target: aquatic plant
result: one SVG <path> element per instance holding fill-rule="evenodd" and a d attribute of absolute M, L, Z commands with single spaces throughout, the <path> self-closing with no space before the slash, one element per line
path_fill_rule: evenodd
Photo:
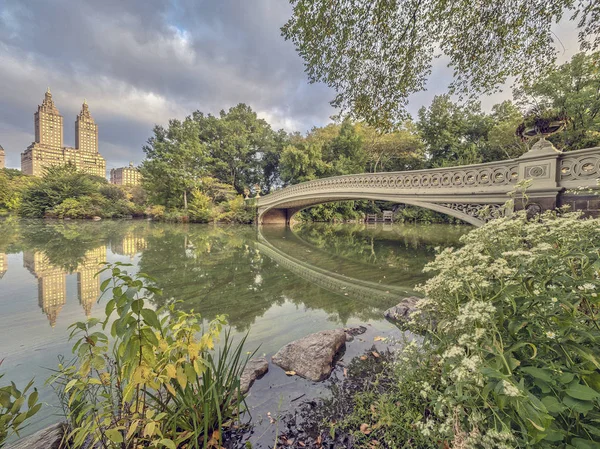
<path fill-rule="evenodd" d="M 203 327 L 199 314 L 175 311 L 173 307 L 156 311 L 146 306 L 149 296 L 161 294 L 159 290 L 149 285 L 150 278 L 144 274 L 128 275 L 125 263 L 107 264 L 100 273 L 108 270 L 112 276 L 101 283 L 102 293 L 112 296 L 105 305 L 105 320 L 91 319 L 71 325 L 75 362 L 60 366 L 50 382 L 57 384 L 71 426 L 67 437 L 74 447 L 129 448 L 145 447 L 158 448 L 197 448 L 220 444 L 222 428 L 229 426 L 243 411 L 244 397 L 240 389 L 240 376 L 250 355 L 242 352 L 245 337 L 235 345 L 227 331 L 220 349 L 215 348 L 226 320 L 220 315 Z"/>

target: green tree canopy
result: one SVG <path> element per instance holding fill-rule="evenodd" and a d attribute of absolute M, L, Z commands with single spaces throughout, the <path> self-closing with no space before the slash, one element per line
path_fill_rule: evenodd
<path fill-rule="evenodd" d="M 577 149 L 600 145 L 600 52 L 587 55 L 582 52 L 574 56 L 571 60 L 545 75 L 525 84 L 521 88 L 515 89 L 515 96 L 524 109 L 535 107 L 557 110 L 570 118 L 567 131 L 552 137 L 552 141 L 560 148 Z"/>
<path fill-rule="evenodd" d="M 199 124 L 199 140 L 208 150 L 210 158 L 209 174 L 222 182 L 232 185 L 238 193 L 242 193 L 245 188 L 252 188 L 256 185 L 266 184 L 268 190 L 273 182 L 274 163 L 277 159 L 277 154 L 283 146 L 285 139 L 282 133 L 276 134 L 265 120 L 259 119 L 251 107 L 244 104 L 239 104 L 226 111 L 221 111 L 219 117 L 197 111 L 193 115 L 193 120 Z M 266 172 L 269 178 L 265 184 L 263 177 Z"/>
<path fill-rule="evenodd" d="M 168 129 L 158 125 L 154 129 L 154 134 L 143 148 L 146 158 L 142 164 L 141 169 L 144 184 L 155 203 L 167 206 L 183 206 L 187 209 L 187 195 L 197 185 L 200 178 L 206 174 L 206 168 L 208 157 L 208 150 L 199 139 L 200 128 L 198 122 L 190 116 L 182 121 L 174 119 L 169 121 Z"/>
<path fill-rule="evenodd" d="M 583 48 L 597 47 L 600 43 L 600 4 L 595 0 L 508 0 L 473 2 L 469 0 L 406 0 L 400 1 L 378 0 L 290 0 L 294 14 L 282 28 L 283 36 L 293 42 L 305 62 L 306 70 L 311 82 L 323 82 L 335 89 L 337 94 L 331 104 L 381 128 L 401 123 L 407 116 L 405 108 L 409 95 L 424 89 L 435 57 L 444 56 L 456 75 L 450 86 L 452 92 L 470 96 L 491 93 L 512 76 L 520 82 L 550 67 L 556 59 L 552 26 L 566 15 L 576 15 Z"/>
<path fill-rule="evenodd" d="M 492 118 L 483 113 L 478 103 L 462 106 L 451 101 L 449 95 L 441 95 L 434 98 L 429 108 L 422 107 L 418 114 L 419 118 L 417 125 L 425 145 L 428 158 L 431 166 L 452 166 L 470 164 L 481 162 L 489 131 L 493 124 Z"/>

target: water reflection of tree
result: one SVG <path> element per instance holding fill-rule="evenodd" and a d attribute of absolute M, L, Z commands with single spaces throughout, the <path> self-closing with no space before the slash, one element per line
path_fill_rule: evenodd
<path fill-rule="evenodd" d="M 345 323 L 352 318 L 366 320 L 380 317 L 382 310 L 392 304 L 374 297 L 365 300 L 327 290 L 303 277 L 287 270 L 258 250 L 256 228 L 247 226 L 220 227 L 205 225 L 170 225 L 140 221 L 53 221 L 8 219 L 0 221 L 0 252 L 13 253 L 28 251 L 42 251 L 50 264 L 72 273 L 84 259 L 87 252 L 106 244 L 120 254 L 142 250 L 138 268 L 155 278 L 156 285 L 164 291 L 164 295 L 153 299 L 158 306 L 180 300 L 179 308 L 196 310 L 209 320 L 218 314 L 227 313 L 231 324 L 239 330 L 246 330 L 272 307 L 289 302 L 299 308 L 324 311 L 333 322 Z M 363 225 L 349 226 L 312 225 L 297 229 L 298 236 L 288 230 L 272 231 L 271 243 L 282 252 L 315 267 L 352 278 L 411 287 L 422 278 L 421 267 L 433 253 L 433 247 L 448 242 L 448 236 L 436 231 L 420 234 L 421 227 L 398 236 L 386 231 L 366 231 Z M 135 239 L 144 239 L 144 244 L 138 247 Z"/>
<path fill-rule="evenodd" d="M 351 317 L 369 319 L 380 315 L 380 310 L 367 307 L 358 301 L 331 293 L 281 268 L 273 261 L 255 249 L 256 229 L 246 227 L 228 227 L 190 226 L 186 229 L 180 226 L 165 226 L 160 236 L 148 236 L 148 246 L 140 259 L 140 270 L 150 274 L 155 280 L 156 286 L 163 290 L 163 295 L 154 299 L 158 307 L 173 301 L 183 301 L 177 306 L 186 310 L 194 309 L 209 319 L 220 313 L 227 313 L 231 324 L 238 330 L 246 330 L 261 316 L 274 305 L 281 305 L 286 301 L 308 309 L 320 309 L 329 314 L 330 319 L 344 323 Z"/>
<path fill-rule="evenodd" d="M 398 225 L 394 226 L 380 225 L 371 229 L 363 224 L 346 225 L 311 224 L 295 226 L 294 232 L 299 238 L 316 247 L 325 250 L 328 254 L 332 254 L 347 258 L 353 261 L 373 265 L 378 265 L 382 263 L 399 267 L 421 266 L 433 257 L 437 246 L 454 246 L 459 244 L 459 237 L 472 228 L 464 226 L 434 225 Z"/>
<path fill-rule="evenodd" d="M 27 251 L 43 252 L 49 263 L 68 272 L 73 272 L 85 259 L 85 254 L 89 251 L 107 244 L 112 240 L 119 240 L 129 233 L 144 233 L 148 223 L 136 221 L 114 221 L 92 222 L 75 220 L 71 221 L 23 220 L 10 218 L 0 222 L 0 252 L 15 253 Z"/>

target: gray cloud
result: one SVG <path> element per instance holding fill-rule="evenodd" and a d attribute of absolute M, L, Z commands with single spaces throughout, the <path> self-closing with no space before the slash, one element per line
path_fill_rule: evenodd
<path fill-rule="evenodd" d="M 101 153 L 106 157 L 108 169 L 131 161 L 140 162 L 143 157 L 141 147 L 150 135 L 154 124 L 164 124 L 172 117 L 181 118 L 197 109 L 215 114 L 240 102 L 249 104 L 276 128 L 305 131 L 314 125 L 324 124 L 335 111 L 327 104 L 333 93 L 323 85 L 307 85 L 302 63 L 291 45 L 280 37 L 279 28 L 291 13 L 287 3 L 262 0 L 248 2 L 229 0 L 216 1 L 106 0 L 101 2 L 86 0 L 75 2 L 69 0 L 41 1 L 5 0 L 0 8 L 0 104 L 0 139 L 7 152 L 7 166 L 19 167 L 19 155 L 33 139 L 33 115 L 47 85 L 51 86 L 55 101 L 64 117 L 65 144 L 72 145 L 74 140 L 74 119 L 85 97 L 99 126 Z"/>
<path fill-rule="evenodd" d="M 107 168 L 125 165 L 129 160 L 139 163 L 143 158 L 142 146 L 151 134 L 154 124 L 166 124 L 169 118 L 182 118 L 195 110 L 215 113 L 241 102 L 247 103 L 276 128 L 303 131 L 326 123 L 335 110 L 328 105 L 334 94 L 327 86 L 307 83 L 302 62 L 291 44 L 280 36 L 279 27 L 288 19 L 291 9 L 285 0 L 126 0 L 52 0 L 3 0 L 0 9 L 0 143 L 7 151 L 7 166 L 20 167 L 20 154 L 33 139 L 33 114 L 47 86 L 51 86 L 55 101 L 64 117 L 66 146 L 74 144 L 74 120 L 85 97 L 99 126 L 101 152 L 107 160 Z M 420 106 L 429 103 L 434 94 L 444 93 L 452 75 L 441 60 L 436 63 L 428 91 L 414 96 L 408 108 L 414 116 Z M 574 34 L 571 29 L 561 40 L 570 44 Z M 493 98 L 494 103 L 510 96 L 510 90 Z"/>

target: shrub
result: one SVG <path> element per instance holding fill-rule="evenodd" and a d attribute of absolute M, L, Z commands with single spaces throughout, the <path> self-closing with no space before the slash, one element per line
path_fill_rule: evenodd
<path fill-rule="evenodd" d="M 2 448 L 9 437 L 14 434 L 18 436 L 25 422 L 39 411 L 42 405 L 38 400 L 38 394 L 37 390 L 29 392 L 33 384 L 33 380 L 27 384 L 23 391 L 18 390 L 15 384 L 12 382 L 8 385 L 0 387 L 0 448 Z M 0 374 L 0 380 L 4 375 Z"/>
<path fill-rule="evenodd" d="M 227 331 L 220 350 L 215 353 L 215 347 L 225 321 L 224 316 L 218 316 L 203 329 L 201 317 L 193 313 L 177 312 L 173 309 L 155 311 L 147 306 L 149 296 L 161 293 L 156 289 L 148 285 L 149 278 L 142 274 L 129 276 L 121 263 L 106 266 L 104 270 L 111 270 L 112 278 L 102 282 L 101 291 L 112 296 L 106 305 L 106 317 L 103 322 L 93 319 L 72 325 L 72 338 L 77 338 L 73 350 L 75 357 L 74 363 L 67 366 L 59 366 L 59 371 L 49 381 L 59 384 L 59 393 L 67 411 L 71 430 L 68 436 L 74 447 L 127 447 L 175 448 L 180 447 L 196 448 L 221 445 L 220 429 L 241 415 L 243 402 L 239 379 L 249 356 L 242 356 L 242 348 L 245 338 L 235 347 Z M 103 331 L 110 326 L 110 336 Z"/>
<path fill-rule="evenodd" d="M 215 219 L 215 212 L 213 209 L 213 204 L 210 197 L 198 189 L 196 189 L 191 192 L 191 197 L 188 210 L 192 221 L 197 222 L 206 223 Z"/>
<path fill-rule="evenodd" d="M 220 221 L 232 223 L 247 224 L 252 223 L 256 216 L 255 206 L 248 205 L 242 196 L 238 196 L 223 204 L 223 212 L 219 218 Z"/>
<path fill-rule="evenodd" d="M 522 212 L 515 217 L 498 219 L 462 237 L 463 248 L 443 250 L 425 269 L 437 274 L 419 288 L 428 298 L 420 301 L 411 323 L 412 329 L 424 331 L 427 339 L 434 344 L 427 356 L 437 361 L 437 367 L 419 385 L 429 414 L 417 422 L 415 428 L 433 440 L 452 441 L 453 448 L 478 447 L 487 448 L 541 447 L 598 448 L 600 413 L 600 297 L 600 219 L 582 219 L 579 214 L 548 212 L 530 222 Z M 438 324 L 423 329 L 419 315 L 432 318 Z"/>
<path fill-rule="evenodd" d="M 165 206 L 159 205 L 153 205 L 146 209 L 146 214 L 152 219 L 160 221 L 160 220 L 164 219 L 165 211 Z"/>

